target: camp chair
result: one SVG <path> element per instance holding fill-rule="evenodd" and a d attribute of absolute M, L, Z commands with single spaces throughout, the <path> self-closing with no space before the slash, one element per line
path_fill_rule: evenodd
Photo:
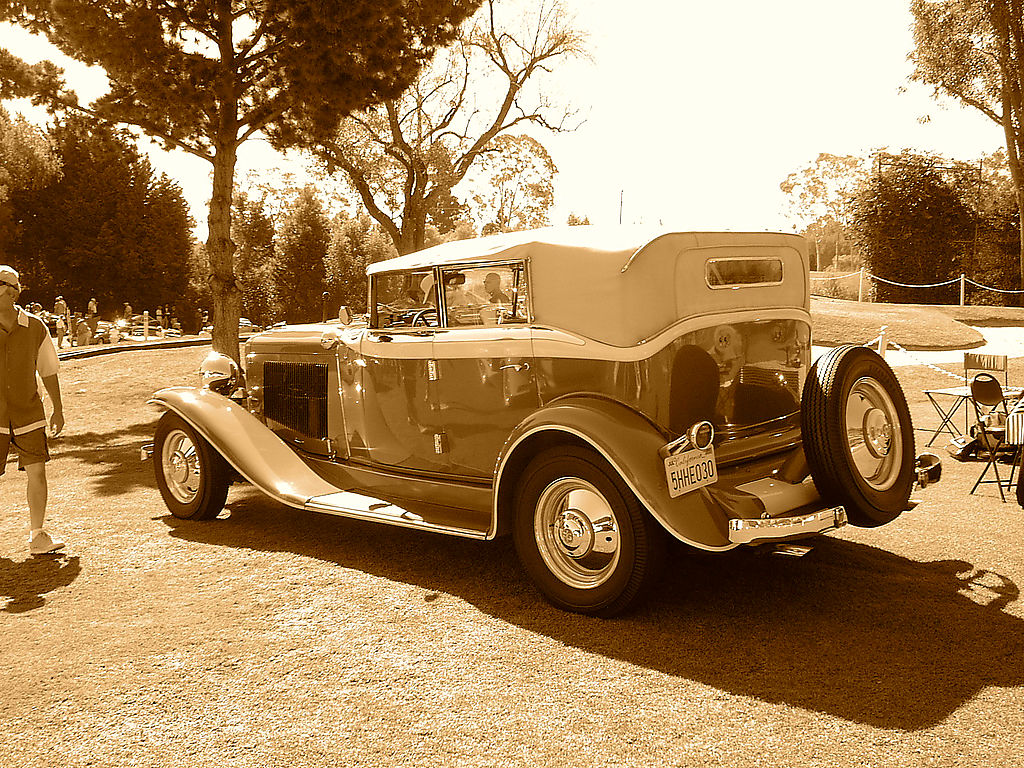
<path fill-rule="evenodd" d="M 986 464 L 971 490 L 972 495 L 981 483 L 996 483 L 1002 499 L 1005 503 L 1004 486 L 1010 483 L 1000 478 L 997 461 L 1000 451 L 1009 445 L 1006 438 L 1006 425 L 1008 418 L 1008 412 L 1002 388 L 997 378 L 989 373 L 982 372 L 975 375 L 970 384 L 971 400 L 975 412 L 976 422 L 974 433 L 986 455 Z M 995 475 L 995 480 L 984 479 L 991 467 Z"/>
<path fill-rule="evenodd" d="M 1008 356 L 965 352 L 964 357 L 964 379 L 971 381 L 971 371 L 1002 372 L 1002 388 L 1008 387 Z"/>

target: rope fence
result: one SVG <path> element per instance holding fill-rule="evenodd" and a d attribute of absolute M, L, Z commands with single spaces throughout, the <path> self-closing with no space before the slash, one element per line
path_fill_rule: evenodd
<path fill-rule="evenodd" d="M 891 347 L 903 353 L 919 364 L 956 380 L 960 384 L 965 384 L 968 380 L 965 376 L 954 373 L 931 363 L 914 354 L 896 342 L 886 338 L 887 325 L 882 325 L 878 336 L 860 346 L 875 348 L 884 359 L 886 350 Z"/>
<path fill-rule="evenodd" d="M 1024 290 L 1003 289 L 986 285 L 967 277 L 963 274 L 956 278 L 934 283 L 916 284 L 905 283 L 892 280 L 870 273 L 863 268 L 857 271 L 842 275 L 811 274 L 812 294 L 815 282 L 823 282 L 847 280 L 851 278 L 857 278 L 857 300 L 863 302 L 865 298 L 865 289 L 870 290 L 871 280 L 897 287 L 912 289 L 928 289 L 949 286 L 959 283 L 960 287 L 960 295 L 959 306 L 965 306 L 966 289 L 968 285 L 980 290 L 990 291 L 1001 294 L 1014 295 L 1024 294 Z"/>

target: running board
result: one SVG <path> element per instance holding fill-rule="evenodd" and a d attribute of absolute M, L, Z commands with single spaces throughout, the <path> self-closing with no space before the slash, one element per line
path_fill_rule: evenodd
<path fill-rule="evenodd" d="M 446 508 L 426 509 L 418 513 L 379 499 L 349 491 L 339 491 L 309 498 L 302 507 L 310 511 L 411 528 L 482 540 L 487 538 L 487 529 L 468 528 L 453 524 L 451 513 L 445 514 Z"/>

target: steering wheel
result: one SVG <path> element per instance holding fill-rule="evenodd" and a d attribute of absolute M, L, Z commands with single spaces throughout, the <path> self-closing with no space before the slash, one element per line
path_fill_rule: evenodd
<path fill-rule="evenodd" d="M 414 328 L 419 325 L 431 325 L 430 320 L 433 319 L 432 325 L 437 326 L 437 309 L 432 307 L 428 307 L 416 311 L 412 318 L 411 324 Z"/>

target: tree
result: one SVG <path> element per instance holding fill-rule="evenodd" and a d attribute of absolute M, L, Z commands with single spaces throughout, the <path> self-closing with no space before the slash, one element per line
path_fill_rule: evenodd
<path fill-rule="evenodd" d="M 20 117 L 12 119 L 5 109 L 0 106 L 0 252 L 5 251 L 17 234 L 13 214 L 15 202 L 20 194 L 36 192 L 60 176 L 60 160 L 47 137 L 37 128 Z"/>
<path fill-rule="evenodd" d="M 265 209 L 265 198 L 250 198 L 243 193 L 236 193 L 232 226 L 232 238 L 236 245 L 237 273 L 242 292 L 242 310 L 246 316 L 258 325 L 269 325 L 279 319 L 280 311 L 277 302 L 275 247 L 275 231 L 273 221 Z"/>
<path fill-rule="evenodd" d="M 286 210 L 275 240 L 275 283 L 284 317 L 289 322 L 312 322 L 321 320 L 321 310 L 325 285 L 325 260 L 330 240 L 330 224 L 323 212 L 322 205 L 312 187 L 305 187 Z"/>
<path fill-rule="evenodd" d="M 385 99 L 396 99 L 438 47 L 453 39 L 457 25 L 480 4 L 478 0 L 140 0 L 21 0 L 0 5 L 0 18 L 47 36 L 66 56 L 104 68 L 110 92 L 85 107 L 63 81 L 63 72 L 50 61 L 31 66 L 0 49 L 0 97 L 28 97 L 53 109 L 83 112 L 107 121 L 135 125 L 170 148 L 180 148 L 213 164 L 207 246 L 214 315 L 213 348 L 238 360 L 237 323 L 242 294 L 234 273 L 231 211 L 236 157 L 239 146 L 262 130 L 280 146 L 288 146 L 298 138 L 330 135 L 343 115 Z"/>
<path fill-rule="evenodd" d="M 868 158 L 851 155 L 838 155 L 820 152 L 814 162 L 788 175 L 779 187 L 787 196 L 787 216 L 804 229 L 817 221 L 829 219 L 841 224 L 846 221 L 847 203 L 863 183 L 869 172 L 870 164 Z"/>
<path fill-rule="evenodd" d="M 378 225 L 365 213 L 355 217 L 340 213 L 332 222 L 330 244 L 326 261 L 326 277 L 330 294 L 331 311 L 341 305 L 347 305 L 353 313 L 366 311 L 367 287 L 366 268 L 369 264 L 397 256 L 390 238 L 381 231 Z"/>
<path fill-rule="evenodd" d="M 433 220 L 443 232 L 454 189 L 499 135 L 519 124 L 532 124 L 556 131 L 565 129 L 573 113 L 569 108 L 557 108 L 538 86 L 559 61 L 584 55 L 584 41 L 559 0 L 541 0 L 533 9 L 509 0 L 486 0 L 478 16 L 461 28 L 457 42 L 402 95 L 350 117 L 329 140 L 308 144 L 329 170 L 345 174 L 367 211 L 390 237 L 401 255 L 422 248 L 426 244 L 428 223 Z"/>
<path fill-rule="evenodd" d="M 590 225 L 589 219 L 586 215 L 580 216 L 571 211 L 567 218 L 567 226 L 581 226 Z"/>
<path fill-rule="evenodd" d="M 966 244 L 973 239 L 975 217 L 962 198 L 962 193 L 936 168 L 907 153 L 886 164 L 882 164 L 854 200 L 851 207 L 851 223 L 855 239 L 863 249 L 866 262 L 873 273 L 887 281 L 915 285 L 943 282 L 958 274 Z M 928 303 L 928 299 L 943 302 L 950 302 L 956 286 L 927 293 L 917 288 L 906 288 L 879 281 L 876 290 L 881 301 Z"/>
<path fill-rule="evenodd" d="M 63 174 L 43 188 L 20 197 L 14 210 L 21 232 L 10 252 L 24 273 L 36 299 L 48 301 L 58 293 L 63 294 L 73 308 L 83 307 L 93 295 L 108 312 L 127 299 L 139 308 L 178 302 L 187 279 L 186 257 L 191 248 L 191 219 L 179 186 L 163 174 L 155 174 L 148 160 L 141 156 L 128 134 L 77 116 L 54 125 L 50 134 Z"/>
<path fill-rule="evenodd" d="M 946 95 L 978 110 L 1002 128 L 1018 211 L 1019 242 L 1018 257 L 1020 279 L 1024 285 L 1024 157 L 1024 3 L 1019 0 L 914 0 L 911 5 L 914 22 L 915 47 L 910 56 L 916 66 L 910 78 L 934 87 L 935 96 Z"/>
<path fill-rule="evenodd" d="M 535 228 L 549 224 L 548 213 L 554 201 L 553 179 L 557 170 L 547 151 L 538 141 L 527 135 L 501 135 L 494 141 L 481 163 L 480 171 L 475 180 L 479 190 L 474 197 L 477 208 L 477 219 L 486 222 L 482 229 L 482 234 L 489 234 Z"/>

